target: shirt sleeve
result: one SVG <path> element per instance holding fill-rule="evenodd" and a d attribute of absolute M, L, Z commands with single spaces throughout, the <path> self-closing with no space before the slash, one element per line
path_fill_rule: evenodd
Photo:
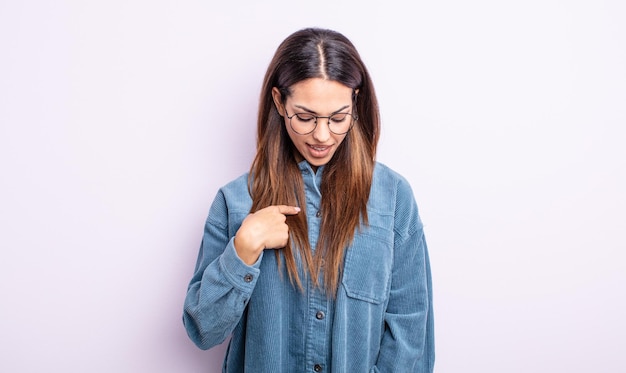
<path fill-rule="evenodd" d="M 430 373 L 434 368 L 434 328 L 431 273 L 428 251 L 423 228 L 413 196 L 409 186 L 401 183 L 396 209 L 396 215 L 394 251 L 394 262 L 389 300 L 385 313 L 385 329 L 377 362 L 374 372 L 401 372 Z"/>
<path fill-rule="evenodd" d="M 241 319 L 254 288 L 260 271 L 259 267 L 263 253 L 254 265 L 248 266 L 237 256 L 233 242 L 234 238 L 230 237 L 228 226 L 229 222 L 226 202 L 224 196 L 220 191 L 212 204 L 207 220 L 194 274 L 190 282 L 184 303 L 183 322 L 190 339 L 201 349 L 207 349 L 222 343 L 232 332 Z"/>

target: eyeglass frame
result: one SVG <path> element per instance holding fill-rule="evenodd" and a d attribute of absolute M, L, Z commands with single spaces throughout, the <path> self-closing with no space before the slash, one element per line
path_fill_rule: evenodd
<path fill-rule="evenodd" d="M 314 114 L 306 112 L 299 112 L 295 113 L 290 116 L 288 114 L 286 107 L 284 107 L 286 118 L 289 119 L 289 124 L 291 128 L 296 134 L 301 135 L 307 135 L 315 131 L 318 125 L 318 119 L 323 118 L 327 119 L 327 124 L 330 132 L 336 135 L 342 135 L 347 134 L 351 130 L 354 125 L 354 121 L 358 121 L 358 115 L 354 115 L 348 112 L 336 112 L 329 116 L 318 116 Z M 292 118 L 300 114 L 304 114 L 312 116 L 315 120 L 314 122 L 315 124 L 311 131 L 304 133 L 300 133 L 293 127 L 292 122 Z M 332 117 L 339 114 L 349 115 L 351 119 L 350 125 L 347 131 L 341 133 L 337 133 L 332 130 L 330 125 Z"/>

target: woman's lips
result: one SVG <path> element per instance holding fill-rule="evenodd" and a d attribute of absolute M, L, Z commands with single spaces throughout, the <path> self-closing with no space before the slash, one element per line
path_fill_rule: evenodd
<path fill-rule="evenodd" d="M 316 145 L 307 144 L 310 151 L 311 155 L 317 158 L 322 158 L 327 156 L 332 146 L 328 146 Z"/>

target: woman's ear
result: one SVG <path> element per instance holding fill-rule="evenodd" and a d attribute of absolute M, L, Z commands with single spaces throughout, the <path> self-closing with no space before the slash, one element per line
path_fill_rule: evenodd
<path fill-rule="evenodd" d="M 282 97 L 280 92 L 278 88 L 273 86 L 272 91 L 272 96 L 274 103 L 275 106 L 278 112 L 281 116 L 284 116 L 284 110 L 282 102 Z"/>

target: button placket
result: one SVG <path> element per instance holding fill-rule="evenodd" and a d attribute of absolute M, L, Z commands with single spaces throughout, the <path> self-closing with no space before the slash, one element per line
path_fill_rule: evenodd
<path fill-rule="evenodd" d="M 307 366 L 306 371 L 313 372 L 323 372 L 327 362 L 328 354 L 330 353 L 329 340 L 329 319 L 327 315 L 328 300 L 326 295 L 321 292 L 310 283 L 310 277 L 307 280 L 307 287 L 310 291 L 307 302 L 308 314 L 307 318 L 305 347 L 306 351 L 306 362 Z M 321 175 L 321 168 L 313 177 L 303 174 L 303 179 L 305 186 L 306 210 L 307 214 L 309 242 L 313 251 L 315 250 L 319 236 L 322 213 L 321 208 L 321 195 L 320 191 Z"/>

